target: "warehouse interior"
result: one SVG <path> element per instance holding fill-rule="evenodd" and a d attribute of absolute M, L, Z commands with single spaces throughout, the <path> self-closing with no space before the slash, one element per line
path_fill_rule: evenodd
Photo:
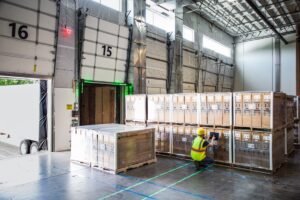
<path fill-rule="evenodd" d="M 300 95 L 300 1 L 296 0 L 26 0 L 0 0 L 0 199 L 299 199 L 300 195 Z M 193 152 L 214 160 L 214 164 L 205 164 L 199 168 L 194 163 L 200 162 L 193 157 Z M 200 138 L 200 142 L 195 151 L 195 141 Z M 9 99 L 5 98 L 6 94 L 16 94 Z M 26 82 L 10 82 L 12 78 Z M 33 109 L 28 103 L 36 102 Z"/>

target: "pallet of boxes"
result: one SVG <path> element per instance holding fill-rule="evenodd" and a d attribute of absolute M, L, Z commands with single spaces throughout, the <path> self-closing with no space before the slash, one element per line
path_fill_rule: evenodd
<path fill-rule="evenodd" d="M 286 101 L 286 96 L 284 93 L 266 92 L 235 92 L 233 95 L 233 103 L 234 115 L 233 122 L 234 126 L 233 133 L 233 163 L 235 167 L 243 168 L 268 172 L 274 172 L 280 167 L 284 160 L 284 144 L 286 117 L 285 119 L 286 107 L 285 105 Z"/>
<path fill-rule="evenodd" d="M 231 164 L 232 162 L 232 101 L 232 93 L 229 92 L 225 93 L 204 93 L 200 94 L 199 108 L 199 126 L 207 130 L 207 137 L 210 141 L 212 132 L 218 133 L 219 137 L 214 147 L 209 147 L 207 152 L 208 156 L 213 157 L 216 162 L 226 164 Z"/>
<path fill-rule="evenodd" d="M 101 125 L 92 125 L 75 127 L 71 128 L 71 160 L 74 162 L 78 162 L 97 169 L 114 174 L 126 171 L 129 169 L 139 167 L 148 164 L 156 162 L 155 146 L 154 139 L 154 128 L 135 127 L 127 125 L 115 124 L 103 124 Z"/>
<path fill-rule="evenodd" d="M 199 94 L 193 93 L 184 93 L 182 94 L 176 94 L 172 95 L 171 116 L 172 127 L 171 148 L 171 153 L 175 155 L 187 157 L 189 158 L 193 140 L 196 136 L 198 125 L 199 100 L 200 98 Z"/>
<path fill-rule="evenodd" d="M 171 135 L 172 128 L 170 118 L 171 120 L 171 112 L 170 114 L 172 95 L 168 95 L 160 94 L 158 95 L 148 95 L 147 98 L 148 103 L 147 104 L 147 126 L 155 128 L 155 142 L 156 152 L 161 153 L 171 153 L 170 149 L 171 149 L 170 139 Z"/>

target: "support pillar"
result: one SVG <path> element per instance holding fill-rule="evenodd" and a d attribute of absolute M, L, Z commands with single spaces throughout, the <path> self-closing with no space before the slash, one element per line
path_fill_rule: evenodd
<path fill-rule="evenodd" d="M 133 14 L 133 27 L 132 32 L 133 30 L 132 41 L 131 60 L 130 75 L 131 75 L 130 79 L 134 86 L 134 94 L 146 94 L 146 18 L 145 20 L 146 12 L 146 1 L 129 0 L 129 5 L 131 5 L 134 7 L 128 8 Z"/>
<path fill-rule="evenodd" d="M 297 30 L 296 47 L 296 93 L 299 97 L 300 93 L 300 24 L 298 24 L 297 26 Z"/>
<path fill-rule="evenodd" d="M 181 0 L 176 0 L 175 19 L 175 35 L 174 54 L 174 64 L 172 80 L 174 81 L 171 88 L 171 92 L 179 93 L 183 92 L 183 82 L 182 77 L 183 71 L 182 73 L 183 55 L 182 57 L 183 51 L 182 53 L 183 45 L 183 1 Z"/>
<path fill-rule="evenodd" d="M 281 55 L 280 38 L 277 38 L 276 36 L 275 41 L 274 49 L 275 59 L 275 86 L 274 91 L 276 92 L 280 92 L 281 88 Z"/>

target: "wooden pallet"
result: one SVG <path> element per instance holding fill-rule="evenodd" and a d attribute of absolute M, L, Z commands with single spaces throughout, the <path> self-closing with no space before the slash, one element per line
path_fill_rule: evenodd
<path fill-rule="evenodd" d="M 271 170 L 264 168 L 260 168 L 254 167 L 243 165 L 236 164 L 232 164 L 232 168 L 246 171 L 256 172 L 260 173 L 267 174 L 271 175 L 277 172 L 282 166 L 282 164 L 281 164 L 277 167 L 275 169 Z"/>
<path fill-rule="evenodd" d="M 92 166 L 92 168 L 105 172 L 112 174 L 117 174 L 123 172 L 125 173 L 126 172 L 131 169 L 132 169 L 144 166 L 145 165 L 147 165 L 157 162 L 157 159 L 156 158 L 154 159 L 140 163 L 128 166 L 128 167 L 121 168 L 116 170 L 105 168 L 104 168 L 97 166 Z"/>

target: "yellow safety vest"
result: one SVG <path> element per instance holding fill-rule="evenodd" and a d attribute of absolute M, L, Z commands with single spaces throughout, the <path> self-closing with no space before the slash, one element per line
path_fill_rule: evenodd
<path fill-rule="evenodd" d="M 192 159 L 196 161 L 202 161 L 206 156 L 206 147 L 203 147 L 203 145 L 205 141 L 204 139 L 199 136 L 197 136 L 194 140 L 192 145 L 191 154 Z"/>

